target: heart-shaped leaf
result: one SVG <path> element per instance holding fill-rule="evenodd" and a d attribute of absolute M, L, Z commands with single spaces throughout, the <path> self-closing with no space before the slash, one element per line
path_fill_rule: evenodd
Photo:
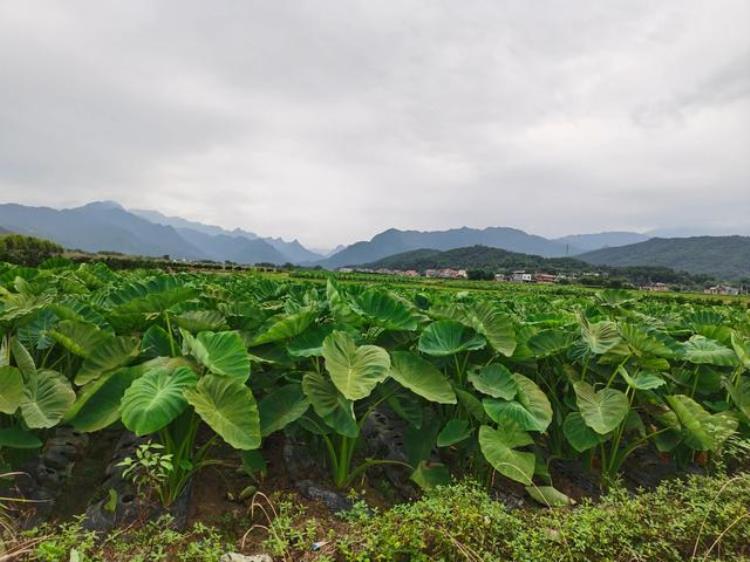
<path fill-rule="evenodd" d="M 563 507 L 576 504 L 574 500 L 551 486 L 527 486 L 525 489 L 530 496 L 539 503 L 547 507 Z"/>
<path fill-rule="evenodd" d="M 287 345 L 288 354 L 294 357 L 317 357 L 322 356 L 323 350 L 323 341 L 332 331 L 332 326 L 315 326 L 317 327 L 307 329 L 302 333 L 291 340 Z"/>
<path fill-rule="evenodd" d="M 192 333 L 196 333 L 204 331 L 217 331 L 226 330 L 228 327 L 225 317 L 218 310 L 191 310 L 182 313 L 175 317 L 175 324 L 179 327 L 184 329 Z"/>
<path fill-rule="evenodd" d="M 238 378 L 208 374 L 202 377 L 194 387 L 188 388 L 184 391 L 184 397 L 206 423 L 225 441 L 234 448 L 241 450 L 256 450 L 261 444 L 260 422 L 257 404 L 250 389 Z"/>
<path fill-rule="evenodd" d="M 717 342 L 700 335 L 694 335 L 686 342 L 682 343 L 681 353 L 685 360 L 695 364 L 707 364 L 719 366 L 735 366 L 738 362 L 738 357 L 734 350 L 724 346 Z"/>
<path fill-rule="evenodd" d="M 527 347 L 532 353 L 535 358 L 539 359 L 553 356 L 564 351 L 570 347 L 574 341 L 574 335 L 569 331 L 553 328 L 541 331 L 530 337 L 526 343 Z"/>
<path fill-rule="evenodd" d="M 251 343 L 254 346 L 291 339 L 303 333 L 311 324 L 315 318 L 315 310 L 306 308 L 289 315 L 284 314 L 272 317 L 265 325 L 261 327 L 258 334 Z"/>
<path fill-rule="evenodd" d="M 302 416 L 308 410 L 310 403 L 303 393 L 300 383 L 293 383 L 279 387 L 261 399 L 258 405 L 260 414 L 261 435 L 265 437 L 282 429 Z"/>
<path fill-rule="evenodd" d="M 579 320 L 581 335 L 583 341 L 592 354 L 603 354 L 617 346 L 621 340 L 616 323 L 609 321 L 603 321 L 591 324 L 583 314 L 579 314 Z"/>
<path fill-rule="evenodd" d="M 481 302 L 468 309 L 466 313 L 466 318 L 472 328 L 485 337 L 492 348 L 496 351 L 506 356 L 510 357 L 513 353 L 517 344 L 514 327 L 511 319 L 508 315 L 497 309 L 487 302 Z"/>
<path fill-rule="evenodd" d="M 617 428 L 627 416 L 629 409 L 629 402 L 627 396 L 621 391 L 609 388 L 604 389 L 597 392 L 589 383 L 578 381 L 573 384 L 576 397 L 576 402 L 581 415 L 588 426 L 601 435 L 607 434 Z"/>
<path fill-rule="evenodd" d="M 450 419 L 445 425 L 438 435 L 437 438 L 437 447 L 445 447 L 450 446 L 465 440 L 471 435 L 472 431 L 467 420 L 459 419 Z"/>
<path fill-rule="evenodd" d="M 195 338 L 186 331 L 182 329 L 183 340 L 189 352 L 213 374 L 236 378 L 244 383 L 248 379 L 250 372 L 250 359 L 243 340 L 237 331 L 213 332 L 201 332 Z"/>
<path fill-rule="evenodd" d="M 518 386 L 511 372 L 503 365 L 498 363 L 494 363 L 484 367 L 478 371 L 474 371 L 469 374 L 468 380 L 479 392 L 495 398 L 501 398 L 505 400 L 512 400 L 516 395 L 518 391 Z"/>
<path fill-rule="evenodd" d="M 530 379 L 515 372 L 512 377 L 517 389 L 517 393 L 515 399 L 511 401 L 496 399 L 486 399 L 482 402 L 485 412 L 497 423 L 503 425 L 506 421 L 517 425 L 525 431 L 531 431 L 544 432 L 551 423 L 553 414 L 551 404 L 542 390 Z"/>
<path fill-rule="evenodd" d="M 506 477 L 526 485 L 531 485 L 536 461 L 534 453 L 515 450 L 515 447 L 533 444 L 533 440 L 526 434 L 520 433 L 513 433 L 501 430 L 496 430 L 488 426 L 482 425 L 479 430 L 479 445 L 484 456 L 493 468 Z"/>
<path fill-rule="evenodd" d="M 371 345 L 357 346 L 351 336 L 347 332 L 335 331 L 324 340 L 323 347 L 323 355 L 326 367 L 336 388 L 349 400 L 357 400 L 367 397 L 378 384 L 387 378 L 391 364 L 389 355 L 383 348 Z"/>
<path fill-rule="evenodd" d="M 76 375 L 75 384 L 81 386 L 93 380 L 102 374 L 121 366 L 138 355 L 138 339 L 133 337 L 110 337 L 102 341 L 89 355 L 84 361 L 80 369 Z"/>
<path fill-rule="evenodd" d="M 23 397 L 20 406 L 22 417 L 29 428 L 49 428 L 58 424 L 76 399 L 75 393 L 67 379 L 55 371 L 43 370 L 36 372 L 25 381 Z"/>
<path fill-rule="evenodd" d="M 124 394 L 121 405 L 121 413 L 123 425 L 137 435 L 141 436 L 153 433 L 165 427 L 180 415 L 187 405 L 183 395 L 183 391 L 194 386 L 198 380 L 196 374 L 186 366 L 173 370 L 161 368 L 149 371 L 133 382 Z"/>
<path fill-rule="evenodd" d="M 87 359 L 98 347 L 103 341 L 111 337 L 111 335 L 103 331 L 93 324 L 79 321 L 66 320 L 57 324 L 54 329 L 48 332 L 51 337 L 58 343 L 74 354 Z"/>
<path fill-rule="evenodd" d="M 418 350 L 427 355 L 439 357 L 453 355 L 460 352 L 481 349 L 486 345 L 486 340 L 471 329 L 458 322 L 450 320 L 440 320 L 429 325 L 422 331 L 418 343 Z"/>
<path fill-rule="evenodd" d="M 414 353 L 406 351 L 394 351 L 391 355 L 391 365 L 390 376 L 400 384 L 415 393 L 432 402 L 444 404 L 457 404 L 456 396 L 450 383 L 443 373 L 427 361 Z"/>
<path fill-rule="evenodd" d="M 25 430 L 17 426 L 5 428 L 0 428 L 0 449 L 6 447 L 16 449 L 34 449 L 42 447 L 43 443 L 34 433 Z"/>
<path fill-rule="evenodd" d="M 419 315 L 403 300 L 389 292 L 373 288 L 365 291 L 356 297 L 351 304 L 352 309 L 366 319 L 385 329 L 392 330 L 407 330 L 412 331 L 418 329 Z"/>
<path fill-rule="evenodd" d="M 738 421 L 730 412 L 722 412 L 712 415 L 693 399 L 684 395 L 672 395 L 665 397 L 681 426 L 683 436 L 687 445 L 695 450 L 708 451 L 714 451 L 730 436 L 737 430 Z"/>
<path fill-rule="evenodd" d="M 357 437 L 360 433 L 354 414 L 352 402 L 344 397 L 328 379 L 317 373 L 306 373 L 303 378 L 302 385 L 303 390 L 312 405 L 315 412 L 328 425 L 340 434 L 349 437 Z"/>
<path fill-rule="evenodd" d="M 22 374 L 17 368 L 9 366 L 2 366 L 0 370 L 0 413 L 13 415 L 20 405 L 23 398 L 23 391 L 24 391 Z"/>
<path fill-rule="evenodd" d="M 583 452 L 594 447 L 602 442 L 602 437 L 586 424 L 583 418 L 579 412 L 570 412 L 566 417 L 563 426 L 563 433 L 570 444 L 577 452 Z"/>

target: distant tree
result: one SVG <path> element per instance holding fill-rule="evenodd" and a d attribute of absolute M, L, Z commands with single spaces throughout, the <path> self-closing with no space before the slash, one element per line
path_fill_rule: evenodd
<path fill-rule="evenodd" d="M 494 279 L 494 272 L 484 269 L 471 269 L 467 271 L 467 276 L 469 280 L 490 280 Z"/>
<path fill-rule="evenodd" d="M 5 261 L 26 266 L 36 266 L 48 259 L 62 254 L 64 250 L 62 246 L 50 241 L 33 237 L 12 234 L 0 236 L 0 261 Z"/>

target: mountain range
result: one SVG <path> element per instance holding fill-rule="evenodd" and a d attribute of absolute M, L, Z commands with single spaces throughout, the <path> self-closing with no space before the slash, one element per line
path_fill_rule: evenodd
<path fill-rule="evenodd" d="M 687 238 L 653 238 L 650 233 L 610 232 L 571 235 L 559 238 L 547 238 L 508 227 L 470 228 L 466 227 L 439 231 L 425 231 L 389 229 L 368 240 L 337 248 L 328 255 L 305 248 L 298 240 L 287 241 L 280 238 L 263 237 L 253 232 L 238 228 L 232 230 L 144 209 L 129 210 L 115 202 L 102 201 L 68 209 L 59 209 L 0 203 L 0 232 L 8 231 L 48 238 L 68 248 L 89 251 L 115 251 L 134 255 L 153 256 L 168 255 L 176 259 L 230 261 L 244 264 L 263 263 L 283 264 L 287 263 L 328 268 L 369 264 L 390 256 L 416 250 L 444 251 L 480 246 L 547 258 L 575 257 L 595 265 L 621 266 L 640 265 L 663 266 L 692 273 L 708 273 L 733 278 L 750 275 L 750 255 L 747 248 L 750 238 L 741 236 L 710 236 Z"/>
<path fill-rule="evenodd" d="M 735 280 L 750 277 L 750 236 L 702 236 L 683 238 L 654 238 L 635 244 L 620 247 L 604 248 L 582 254 L 576 257 L 591 264 L 620 267 L 635 266 L 662 266 L 694 274 L 703 274 L 725 279 Z"/>
<path fill-rule="evenodd" d="M 117 203 L 105 201 L 90 203 L 80 207 L 59 210 L 46 207 L 33 207 L 15 204 L 0 204 L 0 227 L 13 232 L 50 239 L 68 248 L 89 251 L 115 251 L 134 255 L 153 256 L 169 255 L 173 258 L 196 260 L 205 259 L 251 264 L 261 262 L 278 264 L 323 258 L 301 246 L 298 241 L 286 242 L 280 239 L 264 238 L 243 230 L 227 231 L 218 227 L 166 216 L 154 211 L 128 211 Z"/>
<path fill-rule="evenodd" d="M 332 268 L 350 265 L 359 265 L 376 261 L 385 257 L 416 249 L 448 250 L 473 246 L 483 246 L 502 249 L 509 251 L 545 257 L 560 257 L 573 256 L 589 250 L 612 246 L 618 246 L 648 240 L 647 236 L 636 233 L 624 232 L 610 232 L 575 235 L 557 239 L 550 239 L 527 233 L 519 229 L 504 227 L 493 227 L 478 229 L 464 227 L 442 231 L 421 231 L 390 229 L 378 234 L 369 241 L 358 242 L 349 246 L 320 262 L 323 267 Z"/>

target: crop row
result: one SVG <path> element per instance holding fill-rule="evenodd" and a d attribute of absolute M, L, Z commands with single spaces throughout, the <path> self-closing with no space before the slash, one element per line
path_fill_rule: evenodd
<path fill-rule="evenodd" d="M 172 460 L 160 496 L 166 505 L 175 500 L 193 473 L 211 461 L 211 445 L 219 438 L 237 450 L 249 465 L 261 463 L 264 439 L 277 431 L 293 432 L 309 444 L 311 452 L 326 459 L 334 485 L 345 488 L 374 465 L 392 463 L 426 489 L 463 473 L 488 480 L 496 473 L 523 485 L 533 498 L 548 504 L 566 503 L 567 498 L 555 488 L 547 466 L 552 458 L 582 459 L 607 481 L 616 477 L 632 452 L 644 447 L 684 464 L 714 454 L 732 434 L 748 434 L 750 426 L 750 319 L 746 310 L 669 300 L 640 301 L 637 293 L 613 291 L 559 295 L 529 292 L 463 292 L 402 286 L 338 284 L 240 274 L 228 275 L 145 272 L 114 273 L 101 264 L 59 267 L 31 269 L 5 266 L 0 275 L 0 461 L 12 462 L 12 449 L 39 448 L 48 430 L 63 423 L 85 432 L 96 432 L 117 424 L 161 443 Z M 405 459 L 363 458 L 363 427 L 371 413 L 382 409 L 404 420 Z M 204 424 L 214 436 L 206 441 L 198 437 Z"/>

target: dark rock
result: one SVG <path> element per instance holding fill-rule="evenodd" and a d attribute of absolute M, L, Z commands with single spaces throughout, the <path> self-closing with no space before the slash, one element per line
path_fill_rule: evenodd
<path fill-rule="evenodd" d="M 296 483 L 296 486 L 302 495 L 311 500 L 323 502 L 331 512 L 335 513 L 343 511 L 349 511 L 352 507 L 352 502 L 342 493 L 327 489 L 322 487 L 310 480 L 302 480 Z"/>
<path fill-rule="evenodd" d="M 305 443 L 298 440 L 291 435 L 287 435 L 284 442 L 283 451 L 283 458 L 288 476 L 293 481 L 308 479 L 312 473 L 316 472 L 317 464 L 314 458 L 310 453 Z"/>

